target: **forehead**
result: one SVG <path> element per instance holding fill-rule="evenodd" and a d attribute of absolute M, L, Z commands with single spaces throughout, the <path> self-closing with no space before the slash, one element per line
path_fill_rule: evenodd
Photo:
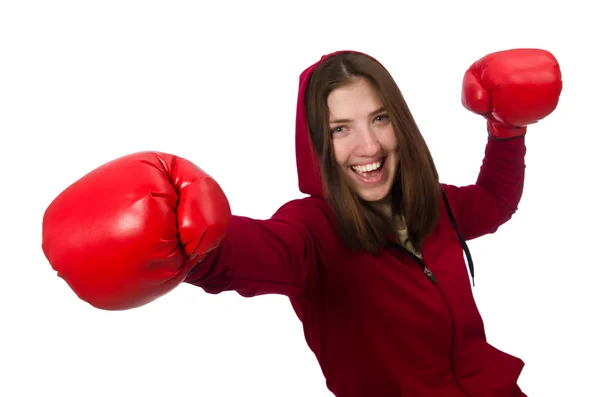
<path fill-rule="evenodd" d="M 348 118 L 353 118 L 366 116 L 375 110 L 382 107 L 383 104 L 376 89 L 364 78 L 358 78 L 352 82 L 335 89 L 329 95 L 327 99 L 327 104 L 331 118 L 337 118 L 341 117 Z"/>

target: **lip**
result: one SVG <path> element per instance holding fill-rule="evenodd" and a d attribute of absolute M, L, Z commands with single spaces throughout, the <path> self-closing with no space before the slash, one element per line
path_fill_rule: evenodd
<path fill-rule="evenodd" d="M 387 157 L 388 156 L 383 156 L 376 158 L 367 162 L 366 162 L 357 163 L 350 165 L 350 167 L 359 166 L 364 166 L 375 163 L 381 161 L 383 162 Z"/>
<path fill-rule="evenodd" d="M 384 161 L 380 169 L 380 173 L 376 178 L 372 179 L 366 179 L 361 176 L 350 167 L 349 171 L 352 175 L 353 179 L 360 184 L 370 186 L 380 183 L 383 180 L 387 173 L 387 169 L 385 161 L 386 157 L 384 157 L 377 161 Z M 365 163 L 368 164 L 373 164 L 371 163 Z"/>

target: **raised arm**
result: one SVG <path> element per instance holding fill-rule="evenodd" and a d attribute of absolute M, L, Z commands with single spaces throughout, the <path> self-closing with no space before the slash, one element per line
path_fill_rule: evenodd
<path fill-rule="evenodd" d="M 332 228 L 326 215 L 326 208 L 322 199 L 306 198 L 289 202 L 280 208 L 270 219 L 260 220 L 239 216 L 233 216 L 231 224 L 224 239 L 216 249 L 191 271 L 185 282 L 201 287 L 208 293 L 219 293 L 223 291 L 233 290 L 246 297 L 267 294 L 280 294 L 292 297 L 298 297 L 310 291 L 316 280 L 318 260 L 326 255 L 321 244 L 324 240 L 332 240 Z"/>
<path fill-rule="evenodd" d="M 487 122 L 488 140 L 483 161 L 476 184 L 459 187 L 443 184 L 460 230 L 465 239 L 472 239 L 495 231 L 503 224 L 510 219 L 517 209 L 523 192 L 525 173 L 525 136 L 529 125 L 536 123 L 552 113 L 557 105 L 562 88 L 561 73 L 557 60 L 548 51 L 533 49 L 517 49 L 492 53 L 472 64 L 465 74 L 463 80 L 462 102 L 467 109 L 486 118 Z"/>
<path fill-rule="evenodd" d="M 444 184 L 443 187 L 447 195 L 459 229 L 464 238 L 469 240 L 494 232 L 503 224 L 508 221 L 517 210 L 522 195 L 525 175 L 525 156 L 526 150 L 524 136 L 508 140 L 496 140 L 490 137 L 485 148 L 485 154 L 476 183 L 460 187 Z"/>

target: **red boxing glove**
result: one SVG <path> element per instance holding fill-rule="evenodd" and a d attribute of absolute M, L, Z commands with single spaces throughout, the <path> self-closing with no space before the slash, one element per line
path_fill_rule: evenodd
<path fill-rule="evenodd" d="M 172 155 L 155 152 L 142 152 L 125 156 L 107 163 L 92 171 L 65 189 L 48 207 L 43 216 L 42 249 L 51 265 L 81 299 L 98 308 L 108 310 L 123 310 L 142 306 L 171 291 L 184 280 L 191 268 L 221 242 L 231 221 L 231 211 L 227 198 L 216 181 L 191 162 Z"/>
<path fill-rule="evenodd" d="M 513 49 L 489 54 L 472 64 L 463 77 L 462 104 L 469 110 L 488 119 L 488 131 L 490 136 L 496 139 L 505 139 L 525 135 L 527 126 L 537 122 L 552 113 L 557 106 L 562 87 L 560 66 L 554 56 L 547 51 L 538 49 Z"/>

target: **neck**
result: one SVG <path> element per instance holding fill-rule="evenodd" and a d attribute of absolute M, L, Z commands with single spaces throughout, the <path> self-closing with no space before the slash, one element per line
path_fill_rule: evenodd
<path fill-rule="evenodd" d="M 391 193 L 383 199 L 379 201 L 370 203 L 374 208 L 384 214 L 392 223 L 397 230 L 402 230 L 407 229 L 402 214 L 393 214 L 392 197 Z"/>
<path fill-rule="evenodd" d="M 370 204 L 377 210 L 381 212 L 386 216 L 391 219 L 393 214 L 392 211 L 392 198 L 390 193 L 389 195 L 384 198 L 381 200 L 374 202 Z"/>

